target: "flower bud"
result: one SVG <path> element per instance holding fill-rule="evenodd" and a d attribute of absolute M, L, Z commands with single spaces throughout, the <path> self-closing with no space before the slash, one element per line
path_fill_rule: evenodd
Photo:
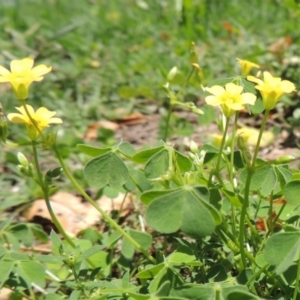
<path fill-rule="evenodd" d="M 24 154 L 23 154 L 20 152 L 18 152 L 17 155 L 18 160 L 21 166 L 26 167 L 28 167 L 29 163 L 27 159 Z"/>
<path fill-rule="evenodd" d="M 173 67 L 169 72 L 167 76 L 167 79 L 169 82 L 173 80 L 175 77 L 178 71 L 177 67 Z"/>
<path fill-rule="evenodd" d="M 291 162 L 295 160 L 295 157 L 291 155 L 285 155 L 281 156 L 272 162 L 275 164 L 286 164 Z"/>
<path fill-rule="evenodd" d="M 189 148 L 190 146 L 190 151 L 195 154 L 196 153 L 198 152 L 198 146 L 192 139 L 190 142 Z"/>

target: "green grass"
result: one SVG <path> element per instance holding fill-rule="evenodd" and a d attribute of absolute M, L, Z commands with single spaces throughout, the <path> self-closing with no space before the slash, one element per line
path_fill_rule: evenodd
<path fill-rule="evenodd" d="M 37 62 L 53 66 L 53 70 L 41 83 L 32 85 L 29 102 L 36 107 L 42 105 L 57 112 L 64 121 L 64 130 L 61 134 L 59 142 L 64 144 L 65 156 L 69 156 L 74 146 L 79 142 L 88 124 L 101 119 L 114 119 L 138 110 L 144 113 L 149 113 L 148 105 L 165 106 L 168 100 L 162 88 L 168 72 L 175 65 L 185 76 L 189 70 L 189 54 L 191 42 L 196 42 L 199 62 L 205 74 L 204 84 L 218 77 L 231 76 L 237 73 L 238 69 L 235 58 L 246 58 L 270 68 L 277 59 L 268 51 L 268 46 L 283 36 L 291 36 L 294 43 L 286 52 L 285 56 L 299 55 L 299 43 L 298 23 L 300 15 L 300 8 L 291 0 L 274 1 L 268 0 L 243 1 L 239 0 L 224 1 L 202 0 L 165 1 L 157 0 L 146 1 L 134 0 L 91 1 L 47 0 L 6 0 L 0 2 L 0 40 L 0 64 L 8 67 L 11 59 L 33 56 Z M 12 93 L 0 85 L 1 101 L 6 113 L 10 112 L 18 105 Z M 202 94 L 199 83 L 194 81 L 187 91 L 189 99 L 195 100 Z M 17 125 L 10 124 L 10 139 L 17 140 L 24 138 L 26 133 Z M 15 164 L 14 149 L 5 156 L 2 152 L 1 161 Z M 232 26 L 232 35 L 224 27 L 224 21 Z"/>

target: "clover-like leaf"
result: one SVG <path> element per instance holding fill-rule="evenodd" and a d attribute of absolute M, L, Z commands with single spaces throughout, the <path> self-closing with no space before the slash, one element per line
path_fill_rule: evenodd
<path fill-rule="evenodd" d="M 265 252 L 264 256 L 266 261 L 270 264 L 276 266 L 276 273 L 279 274 L 283 273 L 288 267 L 292 265 L 299 255 L 300 239 L 300 231 L 295 231 L 293 232 L 286 232 L 278 233 L 272 236 L 268 239 L 266 243 Z"/>
<path fill-rule="evenodd" d="M 84 176 L 88 183 L 92 187 L 101 188 L 107 185 L 113 188 L 118 189 L 129 179 L 129 173 L 127 168 L 123 161 L 113 152 L 109 152 L 93 159 L 88 162 L 84 169 Z"/>
<path fill-rule="evenodd" d="M 148 224 L 158 231 L 164 233 L 170 233 L 175 232 L 180 229 L 189 236 L 196 238 L 202 237 L 210 234 L 221 221 L 220 215 L 216 209 L 206 201 L 201 199 L 198 193 L 191 189 L 183 187 L 174 190 L 168 194 L 162 195 L 151 202 L 148 207 L 146 213 L 146 217 Z"/>

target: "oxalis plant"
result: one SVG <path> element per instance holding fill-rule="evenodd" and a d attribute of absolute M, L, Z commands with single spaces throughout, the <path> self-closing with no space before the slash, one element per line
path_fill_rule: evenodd
<path fill-rule="evenodd" d="M 8 146 L 20 148 L 18 170 L 30 180 L 34 180 L 40 187 L 56 230 L 48 237 L 38 225 L 15 224 L 13 217 L 2 221 L 0 234 L 0 286 L 13 290 L 10 299 L 134 299 L 138 300 L 149 299 L 224 299 L 229 300 L 248 299 L 300 299 L 299 283 L 300 277 L 300 243 L 299 214 L 300 172 L 288 165 L 294 158 L 290 156 L 283 156 L 271 161 L 259 158 L 259 151 L 269 114 L 283 95 L 292 93 L 297 89 L 292 82 L 275 77 L 266 71 L 255 76 L 248 75 L 259 65 L 243 60 L 238 60 L 241 67 L 241 75 L 208 83 L 205 87 L 199 84 L 199 93 L 204 94 L 207 105 L 219 107 L 221 116 L 218 125 L 221 137 L 217 143 L 213 142 L 199 146 L 191 140 L 189 152 L 181 153 L 167 142 L 169 125 L 173 109 L 178 106 L 201 115 L 202 111 L 193 103 L 183 102 L 184 90 L 192 76 L 196 76 L 201 83 L 203 76 L 192 44 L 191 59 L 191 71 L 180 90 L 171 84 L 178 70 L 174 67 L 168 75 L 164 88 L 170 100 L 163 139 L 156 146 L 138 152 L 129 142 L 121 141 L 111 147 L 101 148 L 83 144 L 78 145 L 78 150 L 91 157 L 83 170 L 85 178 L 90 187 L 100 190 L 107 186 L 117 191 L 134 193 L 140 201 L 141 210 L 145 207 L 145 217 L 147 228 L 152 228 L 153 236 L 146 232 L 144 228 L 123 228 L 97 204 L 77 181 L 69 170 L 56 143 L 56 134 L 52 125 L 62 126 L 63 121 L 55 116 L 56 112 L 43 107 L 35 108 L 31 106 L 29 88 L 33 82 L 43 80 L 43 76 L 51 71 L 51 67 L 40 65 L 33 67 L 34 61 L 30 58 L 11 61 L 10 70 L 0 66 L 0 82 L 10 83 L 18 102 L 17 112 L 7 113 L 7 120 L 27 127 L 28 141 L 19 146 L 7 140 L 7 122 L 3 110 L 1 114 L 1 141 Z M 66 176 L 74 186 L 74 192 L 78 193 L 97 210 L 110 229 L 101 235 L 95 231 L 89 230 L 78 239 L 65 232 L 51 206 L 49 196 L 58 176 Z M 248 111 L 250 115 L 261 115 L 261 124 L 253 147 L 248 146 L 249 132 L 238 127 L 240 111 Z M 57 168 L 44 171 L 39 162 L 40 152 L 49 149 L 57 159 Z M 51 252 L 47 254 L 36 253 L 33 249 L 34 236 L 42 241 L 51 240 Z M 23 147 L 32 147 L 32 159 L 28 159 L 21 152 Z M 118 266 L 120 277 L 113 277 L 112 265 Z"/>

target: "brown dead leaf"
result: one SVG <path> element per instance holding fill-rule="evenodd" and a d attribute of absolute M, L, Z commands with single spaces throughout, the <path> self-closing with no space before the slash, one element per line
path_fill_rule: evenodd
<path fill-rule="evenodd" d="M 134 112 L 129 115 L 124 115 L 120 114 L 122 115 L 116 119 L 118 121 L 123 123 L 132 122 L 138 122 L 143 120 L 147 117 L 141 113 L 137 111 Z"/>
<path fill-rule="evenodd" d="M 91 205 L 88 203 L 82 202 L 80 197 L 77 197 L 67 192 L 59 192 L 51 197 L 50 202 L 53 210 L 64 230 L 75 235 L 80 231 L 94 225 L 100 221 L 101 217 L 100 213 Z M 31 220 L 35 217 L 41 217 L 51 221 L 51 217 L 49 213 L 44 199 L 40 199 L 35 201 L 34 201 L 33 205 L 24 212 L 24 216 L 27 220 Z"/>
<path fill-rule="evenodd" d="M 100 128 L 104 128 L 112 131 L 116 131 L 119 127 L 119 126 L 117 123 L 105 120 L 103 120 L 91 124 L 89 125 L 84 137 L 87 140 L 96 140 L 98 136 L 98 132 Z"/>

